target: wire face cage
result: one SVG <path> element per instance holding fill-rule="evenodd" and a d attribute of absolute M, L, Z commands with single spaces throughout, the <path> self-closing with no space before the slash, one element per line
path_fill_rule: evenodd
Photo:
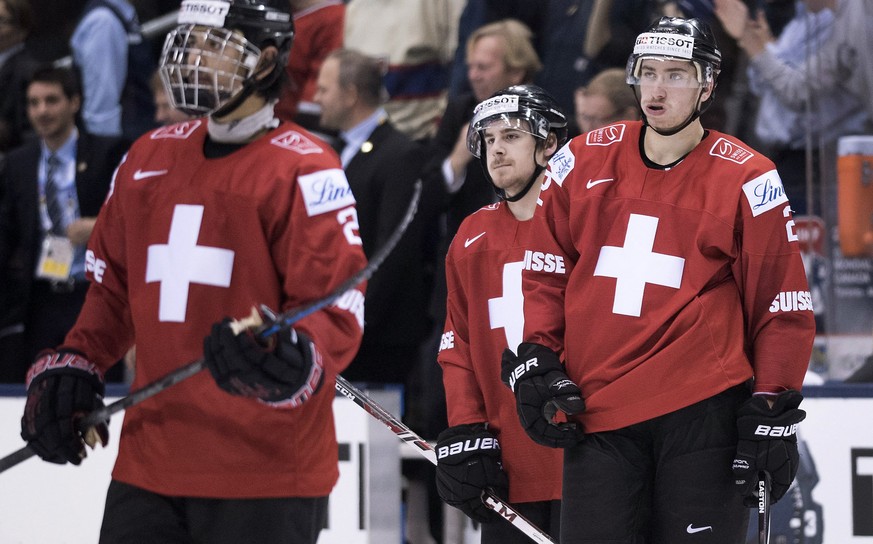
<path fill-rule="evenodd" d="M 227 29 L 188 24 L 178 26 L 167 35 L 160 59 L 160 74 L 173 107 L 191 115 L 201 116 L 210 114 L 226 104 L 243 90 L 245 82 L 252 77 L 261 54 L 261 50 L 249 42 L 241 32 Z"/>

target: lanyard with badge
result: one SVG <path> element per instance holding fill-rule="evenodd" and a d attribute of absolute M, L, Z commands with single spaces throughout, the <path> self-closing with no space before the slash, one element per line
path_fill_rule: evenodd
<path fill-rule="evenodd" d="M 50 212 L 47 187 L 49 183 L 53 183 L 43 162 L 43 177 L 44 183 L 40 184 L 40 193 L 39 198 L 41 223 L 45 234 L 42 244 L 35 274 L 37 278 L 58 282 L 66 282 L 70 281 L 70 275 L 74 258 L 74 247 L 70 239 L 62 234 L 66 225 L 75 213 L 76 205 L 72 197 L 66 197 L 64 206 L 57 202 L 55 213 Z"/>

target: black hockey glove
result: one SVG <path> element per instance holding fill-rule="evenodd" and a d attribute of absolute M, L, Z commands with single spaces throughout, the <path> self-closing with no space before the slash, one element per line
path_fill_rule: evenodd
<path fill-rule="evenodd" d="M 508 349 L 504 350 L 501 363 L 501 377 L 503 382 L 515 392 L 517 412 L 522 426 L 530 438 L 541 445 L 556 448 L 572 447 L 584 439 L 584 431 L 575 423 L 557 423 L 552 421 L 558 410 L 568 415 L 584 412 L 585 406 L 579 387 L 569 379 L 556 353 L 552 350 L 541 345 L 532 343 L 523 343 L 518 346 L 518 356 Z"/>
<path fill-rule="evenodd" d="M 21 435 L 33 451 L 43 459 L 53 463 L 64 464 L 68 462 L 79 465 L 86 454 L 85 443 L 94 448 L 97 441 L 104 445 L 108 442 L 108 428 L 106 422 L 97 425 L 84 434 L 77 431 L 76 422 L 83 416 L 103 406 L 104 384 L 101 371 L 92 363 L 76 352 L 46 350 L 40 353 L 27 375 L 27 399 L 21 423 L 22 428 Z"/>
<path fill-rule="evenodd" d="M 214 324 L 210 334 L 204 340 L 204 360 L 218 386 L 230 394 L 253 398 L 277 407 L 298 407 L 318 391 L 324 379 L 323 366 L 320 355 L 309 338 L 304 334 L 293 329 L 281 331 L 269 339 L 269 346 L 261 346 L 250 332 L 246 331 L 236 335 L 230 327 L 231 319 L 226 318 L 219 323 Z"/>
<path fill-rule="evenodd" d="M 481 497 L 483 490 L 489 489 L 502 498 L 508 494 L 508 478 L 502 467 L 500 447 L 497 438 L 487 430 L 487 423 L 478 423 L 450 427 L 439 434 L 436 449 L 437 461 L 436 484 L 439 495 L 446 503 L 461 510 L 472 519 L 481 522 L 495 521 L 499 517 L 484 504 Z"/>
<path fill-rule="evenodd" d="M 806 413 L 798 407 L 803 398 L 799 392 L 792 390 L 777 395 L 772 409 L 769 407 L 766 396 L 756 395 L 744 403 L 737 412 L 738 440 L 737 452 L 733 464 L 735 483 L 747 507 L 757 506 L 757 488 L 760 471 L 768 471 L 771 477 L 771 502 L 775 503 L 786 493 L 796 474 L 799 464 L 799 460 L 796 434 L 799 423 L 805 419 Z"/>

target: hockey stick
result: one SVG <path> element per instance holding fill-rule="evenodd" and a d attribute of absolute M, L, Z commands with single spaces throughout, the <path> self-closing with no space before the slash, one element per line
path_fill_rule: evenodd
<path fill-rule="evenodd" d="M 404 233 L 416 212 L 422 189 L 422 181 L 418 180 L 404 216 L 385 243 L 372 256 L 365 267 L 349 278 L 326 296 L 300 308 L 293 309 L 278 316 L 262 305 L 262 311 L 268 315 L 269 323 L 264 324 L 254 308 L 252 315 L 233 324 L 237 333 L 247 328 L 252 328 L 254 334 L 260 338 L 265 339 L 305 317 L 333 303 L 351 289 L 371 277 L 394 248 Z M 139 403 L 189 378 L 205 368 L 205 361 L 201 358 L 182 367 L 116 401 L 81 418 L 77 423 L 78 430 L 84 434 L 93 426 L 109 419 L 113 415 Z M 26 446 L 0 459 L 0 473 L 35 455 L 33 450 Z"/>
<path fill-rule="evenodd" d="M 771 475 L 766 471 L 759 472 L 758 489 L 758 544 L 769 544 L 770 538 L 771 504 L 770 506 L 771 492 Z"/>
<path fill-rule="evenodd" d="M 411 445 L 424 457 L 434 465 L 437 465 L 436 453 L 432 446 L 403 423 L 365 394 L 350 383 L 344 377 L 337 375 L 335 386 L 336 390 L 362 408 L 371 415 L 381 422 L 404 442 Z M 482 495 L 483 503 L 526 535 L 534 542 L 548 544 L 556 544 L 552 538 L 524 517 L 490 490 L 483 490 Z"/>

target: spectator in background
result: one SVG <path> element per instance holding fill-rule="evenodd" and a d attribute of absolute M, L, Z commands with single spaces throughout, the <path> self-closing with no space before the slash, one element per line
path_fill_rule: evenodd
<path fill-rule="evenodd" d="M 588 132 L 620 120 L 638 120 L 640 116 L 639 108 L 634 93 L 626 81 L 625 69 L 611 68 L 600 72 L 585 86 L 577 89 L 574 94 L 576 123 L 579 132 Z"/>
<path fill-rule="evenodd" d="M 3 381 L 23 382 L 26 370 L 40 350 L 58 345 L 75 322 L 89 286 L 85 279 L 85 247 L 99 210 L 106 197 L 114 170 L 127 148 L 120 138 L 95 136 L 76 127 L 76 118 L 81 102 L 81 93 L 74 75 L 69 69 L 45 68 L 35 72 L 26 90 L 27 116 L 38 138 L 10 151 L 0 181 L 5 190 L 0 211 L 0 309 L 3 328 L 19 323 L 23 325 L 22 347 L 18 352 L 0 351 L 0 375 Z"/>
<path fill-rule="evenodd" d="M 406 213 L 423 161 L 423 149 L 394 127 L 382 105 L 385 95 L 381 75 L 381 64 L 375 59 L 349 49 L 339 49 L 327 56 L 320 69 L 314 101 L 321 107 L 321 126 L 337 131 L 344 146 L 340 153 L 341 162 L 356 200 L 360 236 L 368 259 L 386 242 Z M 421 219 L 430 215 L 425 208 L 430 204 L 422 201 L 415 219 L 409 226 L 395 249 L 368 282 L 366 296 L 366 320 L 361 348 L 343 376 L 350 380 L 372 382 L 405 384 L 420 345 L 429 327 L 426 312 L 432 278 L 432 258 L 429 263 L 423 253 Z"/>
<path fill-rule="evenodd" d="M 153 96 L 155 111 L 154 119 L 155 123 L 161 126 L 178 123 L 192 119 L 193 117 L 173 107 L 166 93 L 166 90 L 161 79 L 159 71 L 155 71 L 150 79 L 150 84 Z"/>
<path fill-rule="evenodd" d="M 332 51 L 343 46 L 343 30 L 346 6 L 341 0 L 289 0 L 292 9 L 295 32 L 293 47 L 294 53 L 289 56 L 286 71 L 290 83 L 284 87 L 274 111 L 281 120 L 294 121 L 331 141 L 334 135 L 319 125 L 320 107 L 313 101 L 320 67 L 326 56 Z"/>
<path fill-rule="evenodd" d="M 749 76 L 752 90 L 761 98 L 755 125 L 755 134 L 768 151 L 777 166 L 795 210 L 802 214 L 820 212 L 809 209 L 807 180 L 817 176 L 807 170 L 806 149 L 834 146 L 841 135 L 873 132 L 873 57 L 869 53 L 872 45 L 873 8 L 864 6 L 864 0 L 806 0 L 798 3 L 795 17 L 786 25 L 778 39 L 774 38 L 764 13 L 750 14 L 743 0 L 715 0 L 716 13 L 726 29 L 749 59 Z M 833 172 L 834 162 L 820 165 Z"/>
<path fill-rule="evenodd" d="M 389 98 L 384 107 L 395 127 L 416 140 L 426 140 L 432 138 L 436 131 L 440 117 L 445 109 L 450 67 L 456 43 L 461 10 L 464 6 L 463 0 L 352 0 L 347 4 L 344 37 L 345 47 L 356 50 L 384 61 L 387 65 L 384 82 Z"/>
<path fill-rule="evenodd" d="M 27 119 L 25 101 L 26 87 L 30 76 L 35 67 L 35 62 L 25 48 L 25 41 L 32 27 L 32 13 L 28 0 L 0 0 L 0 155 L 20 144 L 26 134 L 31 131 Z"/>
<path fill-rule="evenodd" d="M 141 80 L 151 76 L 156 60 L 150 57 L 152 49 L 143 40 L 136 11 L 127 0 L 89 0 L 85 5 L 80 19 L 70 39 L 73 62 L 79 71 L 83 90 L 82 117 L 85 128 L 93 134 L 105 136 L 125 136 L 130 142 L 153 126 L 152 122 L 154 113 L 147 82 Z"/>
<path fill-rule="evenodd" d="M 321 107 L 321 126 L 338 132 L 341 161 L 356 201 L 357 219 L 364 252 L 369 258 L 385 244 L 405 214 L 424 160 L 423 148 L 394 126 L 382 105 L 386 95 L 382 82 L 382 64 L 375 59 L 353 50 L 339 49 L 328 55 L 321 67 L 314 101 Z M 433 281 L 434 251 L 423 240 L 423 225 L 434 218 L 433 199 L 422 198 L 415 217 L 395 248 L 368 282 L 365 301 L 365 322 L 362 343 L 354 359 L 342 375 L 352 381 L 403 385 L 405 407 L 416 400 L 410 397 L 410 380 L 421 345 L 431 326 L 427 313 Z M 412 497 L 425 496 L 426 483 L 432 483 L 430 467 L 419 470 L 420 463 L 414 461 L 402 464 L 408 485 L 406 534 L 412 534 L 424 525 L 418 521 L 431 516 L 421 513 L 427 509 Z"/>
<path fill-rule="evenodd" d="M 579 87 L 585 85 L 595 72 L 594 67 L 584 52 L 584 41 L 593 6 L 592 0 L 549 0 L 542 9 L 547 13 L 542 31 L 532 30 L 539 35 L 538 51 L 542 59 L 543 69 L 537 76 L 536 83 L 551 94 L 564 111 L 569 112 L 573 111 L 574 101 L 574 91 Z"/>

